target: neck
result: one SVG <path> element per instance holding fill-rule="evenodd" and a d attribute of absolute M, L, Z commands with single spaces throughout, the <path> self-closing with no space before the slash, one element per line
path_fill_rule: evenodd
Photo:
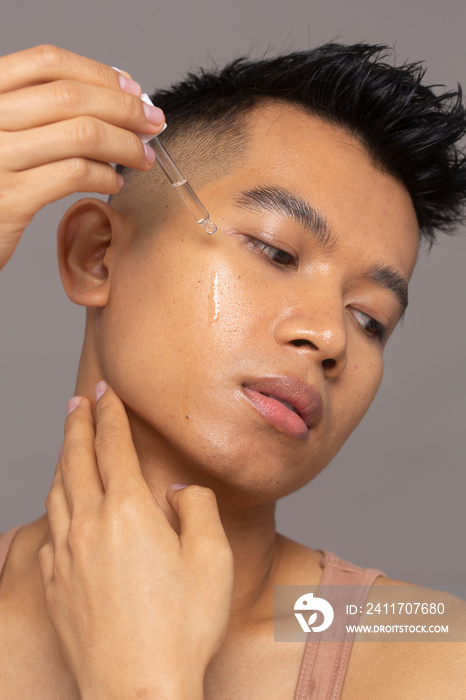
<path fill-rule="evenodd" d="M 245 495 L 233 493 L 231 488 L 209 476 L 201 468 L 187 462 L 173 447 L 162 440 L 158 440 L 156 449 L 145 424 L 127 409 L 130 422 L 133 439 L 139 459 L 142 473 L 155 499 L 163 511 L 173 529 L 179 533 L 180 525 L 177 517 L 166 500 L 167 489 L 172 484 L 195 484 L 211 488 L 215 493 L 222 523 L 233 553 L 235 564 L 235 573 L 232 609 L 236 617 L 242 618 L 244 613 L 251 617 L 251 610 L 257 609 L 259 616 L 264 604 L 270 612 L 270 593 L 273 598 L 273 581 L 279 558 L 280 540 L 275 528 L 275 502 L 265 504 L 245 503 Z"/>
<path fill-rule="evenodd" d="M 233 495 L 225 485 L 208 478 L 201 468 L 197 469 L 191 465 L 167 442 L 159 439 L 155 441 L 148 426 L 127 409 L 133 439 L 139 459 L 142 473 L 154 497 L 173 528 L 179 533 L 179 520 L 166 501 L 166 493 L 169 486 L 174 483 L 195 484 L 211 488 L 216 495 L 221 519 L 233 553 L 235 564 L 235 573 L 232 611 L 236 618 L 242 618 L 246 611 L 250 619 L 252 609 L 256 609 L 259 615 L 273 614 L 273 582 L 279 559 L 280 539 L 275 530 L 275 502 L 264 504 L 245 504 L 243 494 Z M 88 396 L 93 402 L 93 388 L 102 375 L 99 371 L 90 371 L 94 364 L 83 361 L 87 353 L 83 353 L 76 389 L 77 395 Z"/>

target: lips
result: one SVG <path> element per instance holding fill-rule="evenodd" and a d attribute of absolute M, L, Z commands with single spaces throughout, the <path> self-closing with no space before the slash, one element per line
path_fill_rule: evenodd
<path fill-rule="evenodd" d="M 259 378 L 244 382 L 242 386 L 245 396 L 258 412 L 271 424 L 291 437 L 304 439 L 307 435 L 310 428 L 315 427 L 321 418 L 323 405 L 321 395 L 316 388 L 295 377 L 282 375 L 276 376 Z"/>

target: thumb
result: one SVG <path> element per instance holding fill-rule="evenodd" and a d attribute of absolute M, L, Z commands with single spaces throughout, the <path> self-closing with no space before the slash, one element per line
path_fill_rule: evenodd
<path fill-rule="evenodd" d="M 167 491 L 167 501 L 178 516 L 180 523 L 180 540 L 187 544 L 202 538 L 204 544 L 208 538 L 218 543 L 228 543 L 222 524 L 215 494 L 211 489 L 195 485 L 186 486 L 179 484 L 172 484 Z"/>

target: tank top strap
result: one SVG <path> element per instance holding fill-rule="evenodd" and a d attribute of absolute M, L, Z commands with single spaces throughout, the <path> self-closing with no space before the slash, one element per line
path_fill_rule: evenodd
<path fill-rule="evenodd" d="M 8 555 L 12 542 L 19 529 L 24 526 L 20 525 L 13 528 L 4 534 L 0 534 L 0 577 L 1 575 Z"/>
<path fill-rule="evenodd" d="M 386 577 L 386 574 L 379 570 L 370 568 L 363 568 L 345 561 L 339 558 L 332 552 L 326 550 L 322 550 L 323 556 L 320 565 L 323 570 L 320 586 L 329 585 L 358 585 L 362 586 L 366 585 L 370 586 L 378 576 Z"/>
<path fill-rule="evenodd" d="M 294 698 L 298 700 L 340 700 L 355 634 L 344 631 L 341 639 L 334 641 L 313 640 L 311 634 L 305 646 L 300 672 Z M 386 574 L 376 569 L 365 569 L 340 559 L 333 553 L 322 549 L 323 557 L 320 563 L 323 571 L 318 594 L 330 602 L 338 614 L 346 617 L 345 624 L 357 625 L 358 619 L 353 615 L 347 617 L 345 612 L 347 603 L 356 604 L 358 611 L 364 603 L 375 579 Z M 342 597 L 342 589 L 332 589 L 331 586 L 346 586 Z"/>

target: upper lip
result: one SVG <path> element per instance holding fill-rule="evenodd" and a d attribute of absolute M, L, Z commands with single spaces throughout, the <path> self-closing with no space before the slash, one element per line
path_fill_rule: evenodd
<path fill-rule="evenodd" d="M 309 384 L 298 378 L 287 375 L 276 375 L 266 377 L 256 378 L 243 382 L 243 387 L 262 393 L 269 394 L 274 396 L 289 403 L 293 406 L 308 428 L 314 428 L 320 420 L 322 415 L 323 405 L 321 394 L 316 387 Z"/>

